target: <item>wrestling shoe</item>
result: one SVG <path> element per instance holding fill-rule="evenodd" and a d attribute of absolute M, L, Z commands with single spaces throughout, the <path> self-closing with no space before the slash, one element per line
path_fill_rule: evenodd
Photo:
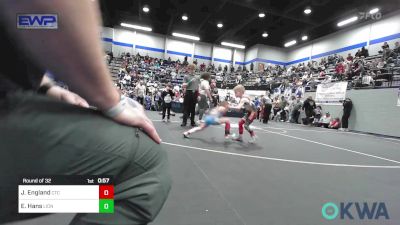
<path fill-rule="evenodd" d="M 243 140 L 242 136 L 240 136 L 236 138 L 233 138 L 234 141 L 243 142 Z"/>
<path fill-rule="evenodd" d="M 166 122 L 164 117 L 162 120 L 162 122 Z"/>
<path fill-rule="evenodd" d="M 251 143 L 255 143 L 255 142 L 257 138 L 257 136 L 253 135 L 255 136 L 252 136 L 248 142 Z"/>
<path fill-rule="evenodd" d="M 184 132 L 183 134 L 184 138 L 189 138 L 189 133 L 188 132 Z"/>
<path fill-rule="evenodd" d="M 232 136 L 230 134 L 226 134 L 224 137 L 226 142 L 227 141 L 228 141 L 232 139 Z"/>

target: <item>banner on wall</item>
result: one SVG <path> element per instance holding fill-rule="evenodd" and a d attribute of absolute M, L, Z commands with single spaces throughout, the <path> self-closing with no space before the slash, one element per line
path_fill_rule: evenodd
<path fill-rule="evenodd" d="M 226 96 L 229 95 L 231 99 L 232 98 L 236 98 L 233 96 L 235 96 L 233 90 L 231 89 L 218 89 L 218 94 L 221 100 L 225 100 Z M 252 99 L 256 98 L 254 97 L 259 97 L 267 94 L 266 91 L 256 90 L 246 90 L 246 95 L 250 97 Z"/>
<path fill-rule="evenodd" d="M 330 105 L 339 105 L 343 104 L 340 101 L 344 100 L 346 95 L 347 86 L 347 82 L 337 82 L 333 83 L 319 84 L 317 87 L 316 95 L 316 99 L 315 100 L 317 104 Z"/>
<path fill-rule="evenodd" d="M 400 89 L 399 87 L 398 94 L 397 106 L 400 106 Z"/>

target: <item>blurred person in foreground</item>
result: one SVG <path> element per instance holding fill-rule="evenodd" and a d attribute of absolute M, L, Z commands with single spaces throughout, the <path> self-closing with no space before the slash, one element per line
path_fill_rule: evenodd
<path fill-rule="evenodd" d="M 97 2 L 88 0 L 80 1 L 58 0 L 53 1 L 43 0 L 2 0 L 0 4 L 0 48 L 9 55 L 0 62 L 0 157 L 3 161 L 0 165 L 0 223 L 24 219 L 42 214 L 17 214 L 17 196 L 19 177 L 29 175 L 109 175 L 114 177 L 115 205 L 113 214 L 77 214 L 70 224 L 76 225 L 119 224 L 147 224 L 157 216 L 169 193 L 171 180 L 168 173 L 167 156 L 160 144 L 161 140 L 152 123 L 144 113 L 142 106 L 131 99 L 121 97 L 111 81 L 111 76 L 103 59 L 100 38 L 100 16 Z M 58 29 L 17 29 L 17 14 L 34 14 L 54 14 L 58 16 Z M 67 84 L 71 92 L 56 86 L 44 75 L 45 71 L 50 71 L 60 80 Z M 88 108 L 89 104 L 98 109 Z"/>

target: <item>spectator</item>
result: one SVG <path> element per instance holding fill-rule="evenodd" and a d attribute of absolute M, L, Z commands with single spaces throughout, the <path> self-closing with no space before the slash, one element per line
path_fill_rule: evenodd
<path fill-rule="evenodd" d="M 386 65 L 386 63 L 384 59 L 382 58 L 380 58 L 378 63 L 376 67 L 379 69 L 383 69 Z"/>
<path fill-rule="evenodd" d="M 204 61 L 200 66 L 200 70 L 204 72 L 205 70 L 206 64 L 205 66 Z"/>
<path fill-rule="evenodd" d="M 319 122 L 322 116 L 322 108 L 321 106 L 317 106 L 315 110 L 314 111 L 314 116 L 315 114 L 314 119 L 314 125 L 318 125 Z"/>
<path fill-rule="evenodd" d="M 162 107 L 163 103 L 162 92 L 158 91 L 157 91 L 154 97 L 155 106 L 155 110 L 157 111 L 161 111 L 160 110 Z"/>
<path fill-rule="evenodd" d="M 330 123 L 328 127 L 328 128 L 333 129 L 338 129 L 340 126 L 340 120 L 337 116 L 337 118 L 333 119 Z"/>
<path fill-rule="evenodd" d="M 397 55 L 393 50 L 389 49 L 386 55 L 387 63 L 390 64 L 395 63 L 395 61 L 397 57 Z"/>
<path fill-rule="evenodd" d="M 400 45 L 398 41 L 396 43 L 395 41 L 395 46 L 393 50 L 393 52 L 397 54 L 397 56 L 400 56 Z"/>
<path fill-rule="evenodd" d="M 389 49 L 389 46 L 387 42 L 384 42 L 383 47 L 382 45 L 382 49 Z"/>
<path fill-rule="evenodd" d="M 348 55 L 346 59 L 348 61 L 353 61 L 353 57 L 350 52 L 349 54 L 348 52 Z"/>
<path fill-rule="evenodd" d="M 335 67 L 335 75 L 338 80 L 343 80 L 343 79 L 345 72 L 345 67 L 342 62 L 339 62 Z"/>
<path fill-rule="evenodd" d="M 356 58 L 361 56 L 361 50 L 360 49 L 356 52 L 355 56 Z"/>
<path fill-rule="evenodd" d="M 167 112 L 167 122 L 170 122 L 170 114 L 171 106 L 174 95 L 174 94 L 171 88 L 171 84 L 167 84 L 165 89 L 162 93 L 161 96 L 163 108 L 162 111 L 162 121 L 165 122 L 165 116 Z"/>
<path fill-rule="evenodd" d="M 254 100 L 253 101 L 255 108 L 256 106 L 257 111 L 256 115 L 256 119 L 259 119 L 261 108 L 261 102 L 259 98 L 259 97 L 256 96 Z"/>
<path fill-rule="evenodd" d="M 361 60 L 357 60 L 354 64 L 353 76 L 363 76 L 365 72 L 364 65 L 363 66 L 363 61 Z"/>
<path fill-rule="evenodd" d="M 305 111 L 306 117 L 302 123 L 306 125 L 311 123 L 311 119 L 313 118 L 314 114 L 314 110 L 316 107 L 315 101 L 312 98 L 312 96 L 309 96 L 304 102 L 302 108 Z"/>
<path fill-rule="evenodd" d="M 301 98 L 297 98 L 295 103 L 293 107 L 292 114 L 291 118 L 292 118 L 291 122 L 294 123 L 299 124 L 298 119 L 299 121 L 300 111 L 302 107 L 302 103 L 300 99 Z"/>
<path fill-rule="evenodd" d="M 263 110 L 264 108 L 263 117 L 263 123 L 266 124 L 268 123 L 272 107 L 272 102 L 270 96 L 271 95 L 265 95 L 263 99 L 264 103 L 264 106 Z"/>
<path fill-rule="evenodd" d="M 389 56 L 390 50 L 389 46 L 387 42 L 384 42 L 384 45 L 382 47 L 382 51 L 383 59 L 386 60 Z"/>
<path fill-rule="evenodd" d="M 212 82 L 210 86 L 211 86 L 211 90 L 212 96 L 213 107 L 217 107 L 220 101 L 219 96 L 218 89 L 217 89 L 215 81 L 213 82 Z"/>
<path fill-rule="evenodd" d="M 318 126 L 326 128 L 328 128 L 332 120 L 331 116 L 329 112 L 326 112 L 324 116 L 321 116 L 323 117 L 319 120 L 318 125 Z"/>
<path fill-rule="evenodd" d="M 350 116 L 353 106 L 352 100 L 350 98 L 346 98 L 343 102 L 343 108 L 342 125 L 342 129 L 341 127 L 340 131 L 349 131 L 348 126 L 348 120 Z"/>
<path fill-rule="evenodd" d="M 319 77 L 321 77 L 322 78 L 326 76 L 324 75 L 326 75 L 324 70 L 320 68 Z"/>
<path fill-rule="evenodd" d="M 211 75 L 210 73 L 203 73 L 201 76 L 201 81 L 199 87 L 198 107 L 199 113 L 199 121 L 201 121 L 204 114 L 206 110 L 210 107 L 208 103 L 209 100 L 210 102 L 212 98 L 211 94 L 211 90 L 209 82 Z"/>
<path fill-rule="evenodd" d="M 143 83 L 143 81 L 139 81 L 141 82 L 138 82 L 136 88 L 135 86 L 136 97 L 138 102 L 142 105 L 144 105 L 144 100 L 146 89 L 146 88 Z"/>
<path fill-rule="evenodd" d="M 292 120 L 292 114 L 293 108 L 296 103 L 296 96 L 292 95 L 289 100 L 288 103 L 288 121 L 291 122 Z"/>
<path fill-rule="evenodd" d="M 273 104 L 273 113 L 272 120 L 274 120 L 277 116 L 278 112 L 281 110 L 280 106 L 279 102 L 280 104 L 279 98 L 277 95 L 274 99 Z"/>
<path fill-rule="evenodd" d="M 361 56 L 368 57 L 369 55 L 369 53 L 367 49 L 364 48 L 366 47 L 362 47 L 359 57 L 363 57 Z"/>
<path fill-rule="evenodd" d="M 284 96 L 281 96 L 281 99 L 279 103 L 280 111 L 280 118 L 283 123 L 284 120 L 285 122 L 287 118 L 286 117 L 286 108 L 288 104 L 288 103 Z"/>

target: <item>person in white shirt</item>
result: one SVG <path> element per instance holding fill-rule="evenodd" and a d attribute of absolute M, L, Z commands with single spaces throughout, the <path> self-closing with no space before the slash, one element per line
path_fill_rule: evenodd
<path fill-rule="evenodd" d="M 127 73 L 124 77 L 125 83 L 126 84 L 129 86 L 131 85 L 131 76 L 128 74 Z"/>
<path fill-rule="evenodd" d="M 135 88 L 136 95 L 137 99 L 138 102 L 143 105 L 144 103 L 144 99 L 146 87 L 144 85 L 142 80 L 141 82 L 139 82 Z"/>
<path fill-rule="evenodd" d="M 264 110 L 263 115 L 263 123 L 266 124 L 268 123 L 271 112 L 272 106 L 272 101 L 270 97 L 270 94 L 266 95 L 265 95 L 262 100 L 264 105 L 263 110 Z"/>
<path fill-rule="evenodd" d="M 325 79 L 320 83 L 331 83 L 332 81 L 331 76 L 327 75 L 326 77 L 325 75 Z"/>
<path fill-rule="evenodd" d="M 324 116 L 319 120 L 318 125 L 318 126 L 322 126 L 323 127 L 328 128 L 329 125 L 332 119 L 332 118 L 329 112 L 326 112 Z"/>
<path fill-rule="evenodd" d="M 208 100 L 211 100 L 212 98 L 210 90 L 211 90 L 209 82 L 210 77 L 211 79 L 211 74 L 209 73 L 203 73 L 201 76 L 201 81 L 199 87 L 198 107 L 199 113 L 199 120 L 201 121 L 203 116 L 205 112 L 209 107 L 208 102 Z"/>

